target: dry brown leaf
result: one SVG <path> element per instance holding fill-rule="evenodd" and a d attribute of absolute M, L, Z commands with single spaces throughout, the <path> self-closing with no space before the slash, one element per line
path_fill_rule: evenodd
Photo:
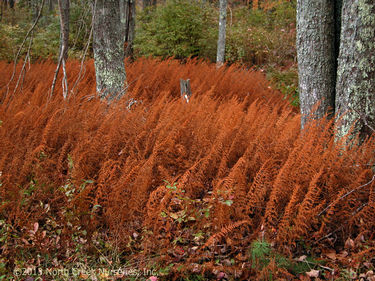
<path fill-rule="evenodd" d="M 302 262 L 306 260 L 307 256 L 305 255 L 303 255 L 301 256 L 297 258 L 296 257 L 296 261 Z"/>
<path fill-rule="evenodd" d="M 332 260 L 336 260 L 337 259 L 337 255 L 335 251 L 330 251 L 326 253 L 324 253 L 325 256 Z"/>
<path fill-rule="evenodd" d="M 348 238 L 345 243 L 345 248 L 348 249 L 353 249 L 355 246 L 354 240 L 350 238 Z"/>
<path fill-rule="evenodd" d="M 321 271 L 312 269 L 311 271 L 307 272 L 306 271 L 306 275 L 307 275 L 312 278 L 317 278 L 319 276 L 320 272 Z"/>

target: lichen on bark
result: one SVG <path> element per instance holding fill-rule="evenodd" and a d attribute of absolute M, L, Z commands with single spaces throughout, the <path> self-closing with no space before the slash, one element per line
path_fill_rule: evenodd
<path fill-rule="evenodd" d="M 350 134 L 350 139 L 359 136 L 359 141 L 363 141 L 365 137 L 372 133 L 372 130 L 375 126 L 375 23 L 375 3 L 371 0 L 352 0 L 350 1 L 345 1 L 343 5 L 341 37 L 340 44 L 340 51 L 338 61 L 338 71 L 336 89 L 336 118 L 337 138 L 341 138 L 346 135 Z"/>
<path fill-rule="evenodd" d="M 94 54 L 94 59 L 96 75 L 97 91 L 101 98 L 106 99 L 109 101 L 120 98 L 125 92 L 124 86 L 126 82 L 126 76 L 124 64 L 124 45 L 123 29 L 121 24 L 120 9 L 120 5 L 119 0 L 96 0 L 93 44 Z"/>

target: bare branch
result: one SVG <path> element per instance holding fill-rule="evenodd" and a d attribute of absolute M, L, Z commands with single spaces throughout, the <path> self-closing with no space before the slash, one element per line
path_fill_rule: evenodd
<path fill-rule="evenodd" d="M 20 47 L 15 57 L 14 62 L 14 66 L 12 75 L 10 80 L 7 85 L 7 91 L 4 97 L 4 101 L 5 100 L 9 92 L 9 88 L 10 84 L 13 80 L 15 76 L 17 63 L 18 58 L 25 44 L 27 39 L 30 35 L 36 26 L 42 14 L 42 11 L 44 6 L 45 0 L 42 0 L 41 6 L 40 6 L 38 14 L 33 24 L 26 34 Z"/>
<path fill-rule="evenodd" d="M 31 32 L 30 40 L 26 56 L 24 60 L 22 68 L 18 78 L 17 83 L 13 91 L 13 95 L 15 93 L 17 89 L 22 77 L 22 83 L 23 85 L 24 78 L 26 74 L 26 65 L 29 60 L 30 60 L 30 56 L 31 48 L 33 40 L 33 32 Z"/>
<path fill-rule="evenodd" d="M 354 192 L 366 186 L 367 186 L 372 183 L 375 179 L 375 174 L 374 174 L 371 180 L 368 182 L 348 192 L 330 204 L 317 215 L 320 216 L 324 213 L 332 206 L 339 201 L 345 198 Z"/>
<path fill-rule="evenodd" d="M 48 100 L 48 101 L 52 98 L 55 86 L 57 79 L 57 78 L 63 58 L 65 51 L 65 46 L 63 45 L 61 49 L 61 50 L 60 54 L 59 59 L 56 70 L 55 71 L 54 77 L 51 88 L 50 94 Z"/>

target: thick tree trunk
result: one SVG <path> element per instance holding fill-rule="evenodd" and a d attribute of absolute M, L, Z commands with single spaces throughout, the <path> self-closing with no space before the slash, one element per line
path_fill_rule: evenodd
<path fill-rule="evenodd" d="M 66 61 L 68 57 L 69 39 L 69 27 L 70 7 L 70 0 L 58 0 L 58 3 L 60 15 L 60 40 L 61 38 L 60 47 L 60 56 Z"/>
<path fill-rule="evenodd" d="M 375 37 L 375 2 L 372 0 L 348 0 L 344 2 L 342 12 L 342 26 L 336 89 L 337 137 L 340 138 L 349 133 L 353 136 L 360 135 L 360 142 L 366 136 L 373 132 L 375 125 L 375 45 L 374 41 Z"/>
<path fill-rule="evenodd" d="M 297 51 L 299 78 L 299 83 L 300 105 L 302 117 L 301 118 L 301 127 L 303 128 L 310 117 L 315 119 L 323 117 L 328 112 L 332 113 L 334 109 L 335 91 L 336 52 L 335 45 L 335 8 L 334 1 L 316 0 L 298 0 L 297 5 Z M 313 107 L 319 103 L 319 106 Z"/>
<path fill-rule="evenodd" d="M 217 66 L 221 66 L 224 63 L 225 59 L 225 54 L 226 34 L 226 27 L 227 7 L 227 0 L 220 0 L 219 22 L 218 42 L 217 47 L 217 58 L 216 63 L 217 61 Z"/>
<path fill-rule="evenodd" d="M 135 34 L 135 29 L 136 9 L 136 0 L 129 0 L 130 2 L 130 9 L 129 22 L 127 35 L 126 39 L 127 45 L 127 47 L 125 51 L 125 55 L 132 58 L 133 56 L 133 45 Z"/>
<path fill-rule="evenodd" d="M 120 98 L 125 92 L 124 85 L 126 78 L 124 63 L 123 28 L 121 24 L 120 13 L 120 0 L 97 0 L 95 12 L 93 45 L 94 55 L 94 59 L 96 75 L 97 91 L 101 98 L 106 98 L 109 102 L 117 98 Z"/>

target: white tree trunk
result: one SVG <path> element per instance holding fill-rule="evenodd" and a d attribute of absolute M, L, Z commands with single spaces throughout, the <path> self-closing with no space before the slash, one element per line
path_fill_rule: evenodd
<path fill-rule="evenodd" d="M 225 59 L 225 55 L 226 35 L 226 27 L 227 7 L 227 0 L 220 0 L 219 24 L 218 42 L 217 47 L 217 58 L 216 63 L 217 61 L 217 66 L 221 66 L 224 63 Z"/>

